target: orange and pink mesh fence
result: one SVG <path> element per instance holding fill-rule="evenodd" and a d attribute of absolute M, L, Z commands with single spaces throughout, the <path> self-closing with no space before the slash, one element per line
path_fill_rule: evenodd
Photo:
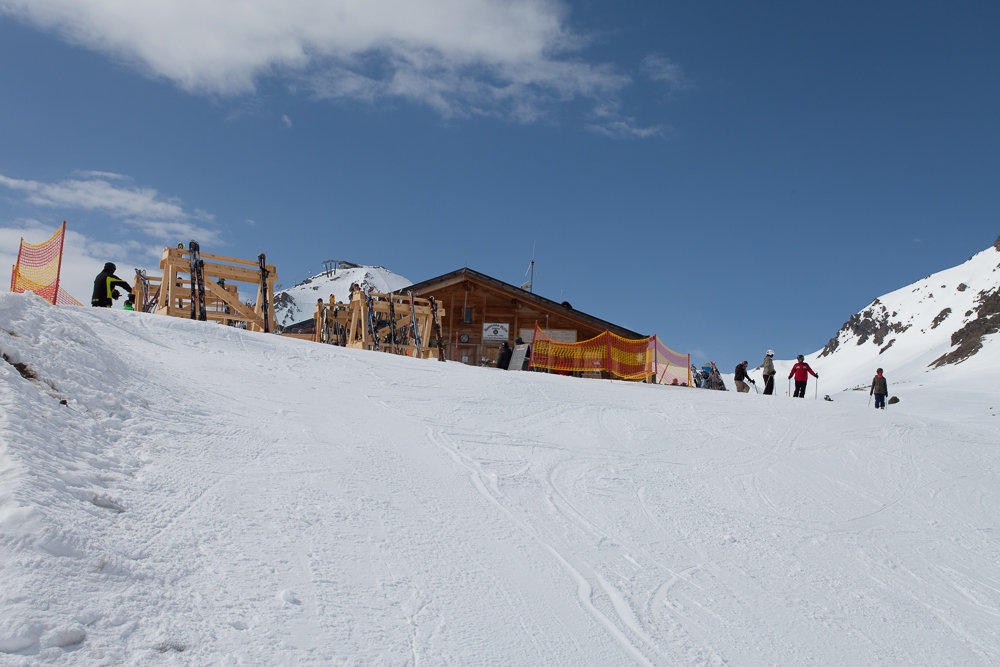
<path fill-rule="evenodd" d="M 627 339 L 607 331 L 591 339 L 576 343 L 566 343 L 554 340 L 536 325 L 531 351 L 531 366 L 559 372 L 607 372 L 610 377 L 631 380 L 650 380 L 654 382 L 690 386 L 690 355 L 681 355 L 663 345 L 656 336 L 639 339 Z"/>
<path fill-rule="evenodd" d="M 21 240 L 17 261 L 12 270 L 11 292 L 22 293 L 30 291 L 56 305 L 82 305 L 60 287 L 59 283 L 66 226 L 65 221 L 53 237 L 39 245 L 28 244 Z"/>

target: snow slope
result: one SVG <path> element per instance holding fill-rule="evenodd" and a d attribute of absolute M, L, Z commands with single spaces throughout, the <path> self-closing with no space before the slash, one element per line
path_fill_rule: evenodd
<path fill-rule="evenodd" d="M 275 316 L 279 325 L 287 326 L 312 318 L 317 299 L 328 300 L 332 293 L 336 302 L 345 302 L 349 301 L 350 287 L 355 282 L 364 289 L 369 288 L 376 292 L 385 293 L 391 292 L 410 286 L 412 282 L 382 267 L 349 265 L 341 262 L 344 267 L 318 274 L 290 288 L 275 293 Z"/>
<path fill-rule="evenodd" d="M 0 363 L 0 665 L 804 665 L 996 665 L 1000 659 L 1000 432 L 989 418 L 959 422 L 849 405 L 502 371 L 325 346 L 193 321 L 115 310 L 51 307 L 35 297 L 0 293 L 0 351 L 38 376 L 27 380 L 10 363 Z"/>
<path fill-rule="evenodd" d="M 805 356 L 807 363 L 820 374 L 818 393 L 815 380 L 811 376 L 807 397 L 830 395 L 834 400 L 867 405 L 871 383 L 877 368 L 882 367 L 889 382 L 889 392 L 901 401 L 888 409 L 947 419 L 980 420 L 1000 413 L 1000 335 L 992 332 L 980 337 L 976 331 L 1000 331 L 1000 312 L 996 312 L 1000 294 L 1000 238 L 996 245 L 973 256 L 965 263 L 930 276 L 874 300 L 869 306 L 852 317 L 824 349 Z M 776 362 L 776 392 L 783 397 L 788 390 L 787 375 L 795 359 Z M 749 362 L 751 367 L 763 361 L 764 350 Z M 750 373 L 763 388 L 760 369 Z M 951 352 L 949 363 L 936 363 Z M 957 332 L 963 343 L 952 345 Z M 727 387 L 733 388 L 732 375 L 727 378 Z"/>

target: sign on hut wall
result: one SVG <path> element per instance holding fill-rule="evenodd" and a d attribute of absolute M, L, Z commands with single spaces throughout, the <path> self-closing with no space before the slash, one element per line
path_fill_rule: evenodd
<path fill-rule="evenodd" d="M 568 343 L 577 343 L 577 330 L 571 330 L 545 329 L 545 334 L 550 338 L 559 342 Z M 534 328 L 530 329 L 521 329 L 520 337 L 526 342 L 533 342 Z"/>
<path fill-rule="evenodd" d="M 505 341 L 509 340 L 509 331 L 510 327 L 509 323 L 487 323 L 483 325 L 482 341 Z"/>

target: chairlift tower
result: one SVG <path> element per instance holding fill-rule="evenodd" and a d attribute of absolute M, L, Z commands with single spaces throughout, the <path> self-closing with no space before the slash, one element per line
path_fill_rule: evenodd
<path fill-rule="evenodd" d="M 322 262 L 325 268 L 327 273 L 331 273 L 334 275 L 339 264 L 339 260 L 329 259 Z"/>

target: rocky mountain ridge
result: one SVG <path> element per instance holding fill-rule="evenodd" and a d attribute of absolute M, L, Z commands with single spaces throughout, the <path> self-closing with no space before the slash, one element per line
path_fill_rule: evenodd
<path fill-rule="evenodd" d="M 818 358 L 829 357 L 847 345 L 862 346 L 869 342 L 878 348 L 878 355 L 884 354 L 905 334 L 916 326 L 921 327 L 910 336 L 923 336 L 944 326 L 938 334 L 928 339 L 928 343 L 940 344 L 941 333 L 947 333 L 949 349 L 928 364 L 935 368 L 964 361 L 975 355 L 983 346 L 984 337 L 1000 332 L 1000 236 L 993 246 L 975 255 L 961 265 L 929 276 L 906 287 L 874 300 L 868 307 L 852 316 L 818 354 Z M 959 274 L 969 274 L 969 283 Z M 960 319 L 953 316 L 962 312 Z"/>
<path fill-rule="evenodd" d="M 866 405 L 870 399 L 870 387 L 877 368 L 882 368 L 889 383 L 890 394 L 901 402 L 891 409 L 920 414 L 935 413 L 944 401 L 955 420 L 1000 416 L 1000 308 L 1000 237 L 994 244 L 957 266 L 933 274 L 878 298 L 849 318 L 823 348 L 804 358 L 821 378 L 810 378 L 808 398 L 830 395 L 832 400 Z M 791 394 L 790 381 L 785 381 L 794 360 L 775 360 L 777 396 Z M 759 367 L 750 374 L 761 383 Z"/>

